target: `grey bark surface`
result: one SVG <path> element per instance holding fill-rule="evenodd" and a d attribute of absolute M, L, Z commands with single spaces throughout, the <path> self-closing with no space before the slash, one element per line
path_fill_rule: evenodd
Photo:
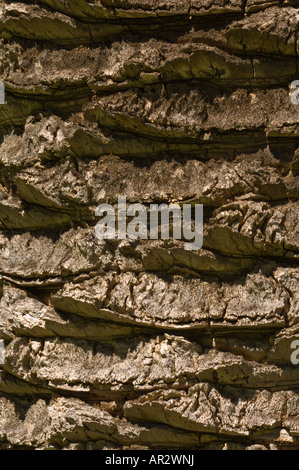
<path fill-rule="evenodd" d="M 5 83 L 6 103 L 0 105 L 0 337 L 5 341 L 5 362 L 0 368 L 0 449 L 205 449 L 210 450 L 299 449 L 299 367 L 291 363 L 291 343 L 299 337 L 299 106 L 291 102 L 289 84 L 298 78 L 298 1 L 252 0 L 40 0 L 24 2 L 0 1 L 0 79 Z M 101 202 L 116 205 L 118 196 L 126 194 L 128 203 L 204 204 L 204 244 L 200 251 L 186 251 L 180 240 L 97 240 L 95 209 Z"/>

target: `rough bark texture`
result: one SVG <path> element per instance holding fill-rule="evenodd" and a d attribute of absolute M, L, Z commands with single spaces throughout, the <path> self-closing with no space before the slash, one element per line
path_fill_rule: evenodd
<path fill-rule="evenodd" d="M 0 448 L 31 449 L 299 449 L 299 367 L 290 362 L 292 340 L 299 338 L 299 140 L 298 107 L 290 102 L 289 83 L 298 78 L 298 1 L 276 0 L 31 0 L 25 2 L 0 1 L 0 78 L 6 83 L 7 105 L 0 105 L 0 246 L 1 286 L 0 327 L 6 350 L 5 362 L 0 371 Z M 204 203 L 205 231 L 203 248 L 196 252 L 185 251 L 183 242 L 170 240 L 100 241 L 95 237 L 95 207 L 102 202 L 115 204 L 120 193 L 126 195 L 129 203 Z"/>

